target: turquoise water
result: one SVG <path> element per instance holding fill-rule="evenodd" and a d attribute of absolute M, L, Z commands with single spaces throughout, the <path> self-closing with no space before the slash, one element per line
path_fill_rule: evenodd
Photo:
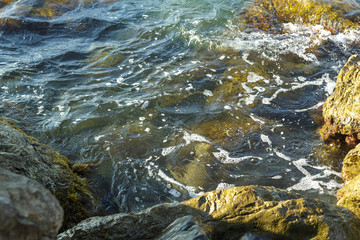
<path fill-rule="evenodd" d="M 0 11 L 1 26 L 0 41 L 1 116 L 10 118 L 26 131 L 65 155 L 74 163 L 92 163 L 96 166 L 90 179 L 102 198 L 102 203 L 109 213 L 119 211 L 134 211 L 162 202 L 180 201 L 210 190 L 251 184 L 268 185 L 296 191 L 334 202 L 336 190 L 342 186 L 340 174 L 342 152 L 329 153 L 317 133 L 321 104 L 334 89 L 337 73 L 350 55 L 358 52 L 359 32 L 355 31 L 334 35 L 319 26 L 300 26 L 286 23 L 287 34 L 275 34 L 257 31 L 241 23 L 241 11 L 247 2 L 235 0 L 174 0 L 70 1 L 63 6 L 54 1 L 27 1 L 19 0 L 2 7 Z M 358 5 L 352 4 L 348 12 L 356 10 Z M 53 11 L 44 14 L 44 9 Z"/>

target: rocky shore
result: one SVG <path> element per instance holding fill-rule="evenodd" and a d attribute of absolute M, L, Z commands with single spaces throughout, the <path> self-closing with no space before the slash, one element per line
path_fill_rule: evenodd
<path fill-rule="evenodd" d="M 99 216 L 99 199 L 88 180 L 82 173 L 88 171 L 87 165 L 74 165 L 64 156 L 27 134 L 8 119 L 0 118 L 0 240 L 20 239 L 35 240 L 39 239 L 50 240 L 151 239 L 165 240 L 188 239 L 235 239 L 248 240 L 261 239 L 265 240 L 278 239 L 358 239 L 360 235 L 360 65 L 360 56 L 353 55 L 339 73 L 334 93 L 324 102 L 323 111 L 324 124 L 320 131 L 321 138 L 326 142 L 339 142 L 351 149 L 343 160 L 341 174 L 345 185 L 338 191 L 336 207 L 321 200 L 308 198 L 296 193 L 272 187 L 258 186 L 252 185 L 218 190 L 178 203 L 164 203 L 139 212 Z M 285 33 L 282 23 L 294 23 L 314 25 L 321 25 L 333 34 L 359 28 L 359 19 L 335 6 L 310 1 L 272 1 L 258 0 L 248 5 L 244 14 L 245 23 L 260 31 L 266 31 L 272 33 Z M 238 122 L 224 124 L 221 120 L 216 119 L 198 126 L 195 131 L 215 141 L 212 137 L 216 139 L 231 138 L 234 133 L 230 131 L 223 132 L 224 127 L 234 130 L 239 126 Z M 170 168 L 172 175 L 181 182 L 189 183 L 197 181 L 199 170 L 189 163 L 186 167 L 187 175 Z M 224 84 L 215 91 L 215 99 L 218 93 L 237 94 L 243 79 L 230 77 L 228 82 Z M 194 154 L 210 161 L 214 157 L 210 154 L 212 146 L 206 143 L 198 143 L 194 150 Z M 27 14 L 31 16 L 40 16 L 51 18 L 53 14 L 46 5 Z M 21 27 L 19 22 L 7 22 L 9 28 Z M 246 125 L 256 126 L 249 117 Z M 199 181 L 205 181 L 202 177 Z"/>
<path fill-rule="evenodd" d="M 10 121 L 0 118 L 0 176 L 1 180 L 0 203 L 1 210 L 0 239 L 56 239 L 63 240 L 78 239 L 233 239 L 356 239 L 360 234 L 360 174 L 360 144 L 349 152 L 343 162 L 342 176 L 346 185 L 338 191 L 338 207 L 316 199 L 306 198 L 298 194 L 272 187 L 252 186 L 237 187 L 205 193 L 204 195 L 179 203 L 161 204 L 136 213 L 123 213 L 107 216 L 96 216 L 97 199 L 86 179 L 74 172 L 68 159 L 35 139 L 27 135 Z M 327 142 L 334 138 L 355 138 L 354 142 L 347 140 L 348 144 L 356 144 L 358 140 L 359 112 L 356 108 L 360 99 L 356 86 L 360 83 L 360 57 L 352 56 L 339 74 L 335 92 L 327 99 L 323 109 L 325 124 L 321 131 L 323 137 Z M 56 236 L 60 228 L 65 231 Z"/>

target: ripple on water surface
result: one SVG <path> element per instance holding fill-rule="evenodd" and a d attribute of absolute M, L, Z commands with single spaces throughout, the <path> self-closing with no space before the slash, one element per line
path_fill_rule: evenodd
<path fill-rule="evenodd" d="M 299 191 L 334 202 L 336 190 L 342 186 L 339 170 L 341 163 L 336 159 L 343 154 L 323 145 L 317 135 L 319 108 L 334 88 L 337 73 L 350 55 L 358 52 L 359 32 L 354 30 L 334 35 L 322 26 L 307 26 L 290 23 L 283 24 L 284 34 L 258 31 L 243 24 L 240 13 L 245 2 L 229 0 L 126 1 L 68 1 L 54 4 L 49 0 L 30 7 L 26 1 L 17 1 L 1 6 L 0 12 L 2 21 L 0 40 L 1 114 L 14 120 L 27 131 L 66 155 L 74 162 L 94 162 L 97 166 L 97 175 L 90 179 L 103 197 L 103 201 L 109 212 L 138 210 L 160 202 L 179 201 L 211 190 L 251 184 L 268 185 Z"/>

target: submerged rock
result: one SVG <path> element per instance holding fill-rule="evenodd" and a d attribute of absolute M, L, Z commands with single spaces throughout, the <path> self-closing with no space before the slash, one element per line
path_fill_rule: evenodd
<path fill-rule="evenodd" d="M 323 139 L 326 140 L 333 138 L 339 138 L 346 137 L 345 141 L 351 145 L 355 145 L 360 138 L 360 90 L 360 57 L 357 55 L 352 55 L 339 73 L 336 83 L 336 88 L 333 94 L 329 96 L 324 104 L 323 109 L 324 125 L 320 132 Z"/>
<path fill-rule="evenodd" d="M 63 218 L 63 211 L 57 199 L 45 188 L 35 181 L 23 176 L 11 172 L 0 167 L 0 240 L 23 240 L 56 239 L 57 234 L 62 224 Z"/>
<path fill-rule="evenodd" d="M 340 207 L 335 207 L 316 199 L 303 199 L 301 195 L 270 187 L 246 186 L 214 191 L 178 204 L 162 204 L 137 213 L 119 214 L 103 217 L 94 217 L 86 220 L 74 227 L 59 235 L 58 240 L 83 239 L 154 239 L 173 222 L 182 217 L 190 215 L 196 218 L 205 228 L 207 237 L 210 232 L 212 239 L 239 239 L 250 231 L 255 230 L 261 232 L 264 237 L 276 239 L 357 239 L 360 233 L 360 220 L 348 210 Z"/>
<path fill-rule="evenodd" d="M 248 5 L 244 12 L 245 18 L 247 23 L 256 28 L 262 30 L 274 32 L 283 32 L 283 28 L 282 24 L 287 23 L 295 23 L 305 25 L 321 25 L 334 34 L 340 32 L 350 29 L 355 29 L 359 26 L 356 18 L 350 18 L 345 16 L 347 8 L 343 8 L 339 5 L 332 5 L 321 1 L 309 0 L 304 1 L 302 0 L 255 0 Z"/>
<path fill-rule="evenodd" d="M 34 138 L 27 135 L 8 120 L 0 118 L 0 166 L 13 172 L 27 177 L 31 179 L 35 180 L 48 189 L 56 196 L 65 212 L 63 229 L 71 227 L 82 220 L 89 217 L 94 214 L 96 208 L 97 202 L 96 198 L 86 179 L 80 177 L 72 172 L 69 160 L 66 157 L 51 149 L 50 147 L 40 143 Z"/>

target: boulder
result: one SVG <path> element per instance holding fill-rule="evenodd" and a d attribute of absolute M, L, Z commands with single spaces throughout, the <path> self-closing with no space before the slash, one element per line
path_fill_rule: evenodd
<path fill-rule="evenodd" d="M 345 208 L 333 206 L 316 199 L 305 199 L 301 195 L 270 187 L 246 186 L 214 191 L 210 192 L 198 197 L 190 199 L 181 203 L 171 204 L 162 204 L 137 213 L 119 214 L 103 217 L 93 217 L 62 233 L 58 236 L 58 240 L 83 239 L 156 239 L 161 232 L 166 232 L 166 228 L 177 219 L 191 214 L 202 225 L 211 227 L 204 227 L 212 239 L 240 239 L 251 231 L 260 232 L 263 239 L 356 239 L 360 234 L 360 221 L 355 215 Z"/>
<path fill-rule="evenodd" d="M 177 219 L 166 228 L 164 232 L 161 236 L 156 238 L 156 240 L 185 240 L 183 239 L 190 240 L 205 240 L 212 239 L 209 237 L 211 232 L 212 228 L 207 225 L 203 225 L 192 216 L 184 216 L 184 217 Z"/>
<path fill-rule="evenodd" d="M 23 176 L 11 172 L 0 167 L 0 239 L 3 240 L 14 240 L 12 239 L 23 240 L 56 239 L 57 234 L 62 224 L 63 218 L 63 211 L 57 199 L 44 187 L 35 181 Z"/>
<path fill-rule="evenodd" d="M 13 172 L 27 177 L 31 179 L 35 180 L 48 189 L 56 196 L 64 210 L 64 224 L 63 229 L 71 227 L 94 214 L 97 204 L 97 200 L 85 178 L 81 178 L 72 171 L 69 160 L 64 156 L 53 150 L 50 147 L 40 143 L 36 139 L 25 134 L 22 130 L 18 128 L 11 122 L 0 117 L 0 166 Z"/>
<path fill-rule="evenodd" d="M 351 180 L 357 176 L 360 172 L 360 144 L 358 144 L 355 148 L 348 152 L 343 161 L 343 164 L 342 171 L 341 175 L 346 185 L 350 180 Z"/>
<path fill-rule="evenodd" d="M 347 208 L 357 215 L 360 219 L 360 175 L 358 175 L 350 181 L 343 187 L 339 190 L 338 189 L 337 196 L 338 200 L 337 205 L 340 206 Z"/>
<path fill-rule="evenodd" d="M 201 219 L 205 218 L 205 214 L 200 211 L 178 203 L 173 204 L 163 204 L 152 207 L 137 213 L 122 213 L 101 217 L 93 217 L 83 221 L 74 227 L 58 235 L 58 240 L 68 240 L 72 239 L 81 240 L 101 240 L 105 239 L 110 240 L 115 240 L 125 239 L 129 240 L 144 239 L 153 239 L 157 237 L 161 237 L 161 233 L 166 231 L 165 229 L 172 223 L 178 219 L 187 216 L 193 216 L 198 218 L 196 219 Z M 207 231 L 211 231 L 210 226 Z"/>
<path fill-rule="evenodd" d="M 323 106 L 323 116 L 325 124 L 324 125 L 320 132 L 323 139 L 327 140 L 333 138 L 337 138 L 346 137 L 346 143 L 353 145 L 360 139 L 360 90 L 360 57 L 357 55 L 352 55 L 341 70 L 338 75 L 336 83 L 336 88 L 333 94 L 329 96 Z"/>

